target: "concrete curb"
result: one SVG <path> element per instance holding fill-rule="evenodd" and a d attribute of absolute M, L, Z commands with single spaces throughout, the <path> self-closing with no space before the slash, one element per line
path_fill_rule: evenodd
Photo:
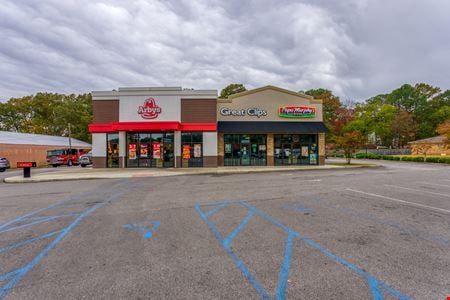
<path fill-rule="evenodd" d="M 102 174 L 72 173 L 59 174 L 53 171 L 51 174 L 38 174 L 29 178 L 24 178 L 20 176 L 9 177 L 2 180 L 6 183 L 29 183 L 44 182 L 65 181 L 88 180 L 108 179 L 129 178 L 158 177 L 183 176 L 190 175 L 226 175 L 239 174 L 262 173 L 285 172 L 313 171 L 330 170 L 342 170 L 356 168 L 367 168 L 380 167 L 377 165 L 370 164 L 345 166 L 329 164 L 324 166 L 314 167 L 296 167 L 280 168 L 276 167 L 266 168 L 254 168 L 234 169 L 220 168 L 213 170 L 205 170 L 197 169 L 188 171 L 168 170 L 151 170 L 147 173 L 140 169 L 135 172 L 131 169 L 127 169 L 126 173 L 121 171 L 115 172 L 109 171 Z"/>

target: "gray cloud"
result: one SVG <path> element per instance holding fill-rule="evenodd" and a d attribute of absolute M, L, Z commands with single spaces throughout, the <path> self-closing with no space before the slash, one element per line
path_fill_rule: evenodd
<path fill-rule="evenodd" d="M 450 87 L 450 58 L 450 19 L 447 14 L 450 9 L 449 1 L 370 0 L 324 1 L 257 0 L 249 1 L 190 0 L 148 1 L 144 0 L 126 1 L 105 0 L 101 1 L 75 0 L 12 1 L 4 0 L 0 12 L 0 100 L 42 91 L 74 93 L 113 89 L 122 86 L 140 86 L 181 85 L 185 87 L 220 89 L 232 82 L 241 82 L 250 88 L 271 84 L 295 90 L 323 87 L 331 89 L 342 98 L 361 100 L 371 96 L 389 91 L 403 83 L 428 82 L 446 89 Z"/>

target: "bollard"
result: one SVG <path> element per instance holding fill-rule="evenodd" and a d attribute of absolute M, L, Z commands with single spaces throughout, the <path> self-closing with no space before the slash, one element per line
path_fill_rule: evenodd
<path fill-rule="evenodd" d="M 36 167 L 36 162 L 17 162 L 17 168 L 23 168 L 23 177 L 26 178 L 30 178 L 31 176 L 31 169 L 32 167 Z"/>

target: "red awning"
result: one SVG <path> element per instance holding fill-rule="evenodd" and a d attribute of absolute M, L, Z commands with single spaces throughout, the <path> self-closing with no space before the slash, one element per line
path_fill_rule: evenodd
<path fill-rule="evenodd" d="M 115 122 L 108 124 L 89 124 L 89 133 L 102 133 L 122 131 L 138 131 L 142 132 L 149 131 L 217 131 L 217 123 L 182 123 L 175 121 L 163 121 L 161 122 Z"/>

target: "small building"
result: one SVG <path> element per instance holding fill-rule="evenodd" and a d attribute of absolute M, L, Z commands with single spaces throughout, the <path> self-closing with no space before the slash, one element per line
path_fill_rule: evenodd
<path fill-rule="evenodd" d="M 14 132 L 0 131 L 0 157 L 6 157 L 10 162 L 11 167 L 14 169 L 18 161 L 35 161 L 38 166 L 45 166 L 47 163 L 46 158 L 48 150 L 63 149 L 69 149 L 69 137 L 52 136 L 39 134 L 20 133 Z M 91 144 L 72 138 L 71 141 L 71 145 L 72 149 L 85 149 L 83 150 L 91 149 Z"/>
<path fill-rule="evenodd" d="M 92 135 L 94 167 L 125 168 L 168 168 L 234 166 L 314 165 L 324 164 L 326 126 L 323 124 L 322 101 L 307 95 L 272 86 L 271 85 L 233 95 L 226 99 L 217 99 L 217 90 L 202 90 L 184 89 L 178 87 L 119 88 L 118 90 L 92 92 L 93 100 L 93 123 L 88 126 Z"/>
<path fill-rule="evenodd" d="M 442 136 L 437 136 L 429 138 L 414 141 L 407 143 L 411 149 L 411 154 L 414 155 L 442 155 L 440 156 L 450 155 L 450 144 L 447 140 L 446 135 L 440 135 Z"/>

